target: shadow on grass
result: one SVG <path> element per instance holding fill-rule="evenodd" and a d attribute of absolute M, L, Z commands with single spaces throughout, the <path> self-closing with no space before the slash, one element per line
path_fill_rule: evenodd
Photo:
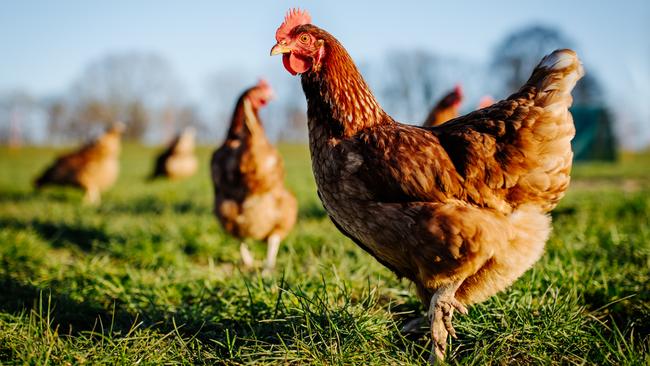
<path fill-rule="evenodd" d="M 551 211 L 551 216 L 553 220 L 555 220 L 561 217 L 568 216 L 575 216 L 577 212 L 577 211 L 576 207 L 569 206 L 567 207 L 563 207 L 557 208 Z"/>
<path fill-rule="evenodd" d="M 615 323 L 617 327 L 627 333 L 637 334 L 642 338 L 650 337 L 650 290 L 646 284 L 646 289 L 612 301 L 611 299 L 619 297 L 608 293 L 606 289 L 602 289 L 595 291 L 587 291 L 584 295 L 584 300 L 586 308 L 597 316 L 605 318 L 608 317 Z M 645 285 L 640 284 L 640 287 Z"/>
<path fill-rule="evenodd" d="M 116 298 L 113 305 L 101 304 L 91 300 L 79 301 L 72 298 L 62 290 L 51 288 L 43 288 L 20 282 L 5 273 L 0 280 L 0 311 L 19 314 L 25 311 L 49 311 L 53 328 L 58 326 L 59 332 L 75 336 L 91 330 L 109 336 L 124 336 L 138 323 L 138 327 L 155 330 L 164 334 L 176 332 L 186 339 L 194 338 L 213 347 L 218 356 L 233 362 L 250 362 L 250 350 L 258 346 L 268 350 L 270 346 L 289 347 L 298 341 L 317 347 L 325 355 L 332 350 L 328 342 L 338 342 L 361 345 L 368 342 L 376 342 L 370 328 L 376 321 L 366 315 L 351 311 L 349 306 L 331 307 L 324 306 L 326 293 L 307 295 L 291 291 L 280 291 L 290 298 L 287 305 L 280 294 L 273 304 L 250 297 L 233 298 L 225 296 L 230 290 L 216 288 L 199 294 L 188 292 L 173 312 L 167 306 L 159 304 L 154 297 L 141 299 L 143 308 L 136 310 Z M 107 334 L 109 328 L 113 333 Z"/>
<path fill-rule="evenodd" d="M 309 220 L 310 219 L 319 219 L 326 218 L 327 214 L 320 202 L 312 201 L 299 208 L 299 214 L 298 212 L 299 219 Z"/>
<path fill-rule="evenodd" d="M 37 192 L 19 191 L 5 191 L 0 193 L 0 203 L 19 203 L 27 201 L 33 200 Z"/>
<path fill-rule="evenodd" d="M 106 329 L 113 323 L 115 329 L 127 331 L 136 319 L 123 312 L 116 311 L 115 314 L 102 308 L 99 304 L 94 304 L 90 302 L 80 302 L 72 299 L 67 295 L 44 289 L 28 284 L 18 282 L 4 275 L 0 282 L 0 310 L 4 312 L 20 313 L 25 310 L 38 310 L 41 303 L 44 309 L 48 309 L 48 301 L 50 301 L 49 307 L 54 319 L 54 326 L 58 326 L 61 332 L 76 334 L 84 331 L 97 330 L 100 320 Z"/>
<path fill-rule="evenodd" d="M 121 240 L 121 238 L 116 238 L 113 234 L 109 237 L 103 230 L 95 228 L 80 226 L 59 222 L 52 222 L 39 220 L 23 221 L 11 218 L 0 218 L 0 227 L 12 228 L 22 230 L 27 230 L 32 229 L 37 232 L 39 236 L 51 243 L 55 247 L 62 247 L 66 245 L 71 244 L 85 251 L 89 251 L 95 249 L 95 245 L 108 245 L 110 239 Z"/>
<path fill-rule="evenodd" d="M 130 200 L 127 202 L 107 202 L 100 207 L 100 212 L 105 213 L 118 212 L 118 213 L 139 215 L 142 214 L 159 214 L 168 211 L 178 214 L 211 215 L 211 208 L 206 206 L 200 205 L 195 202 L 189 201 L 168 202 L 163 200 L 156 196 L 150 195 Z"/>
<path fill-rule="evenodd" d="M 54 327 L 58 327 L 61 332 L 74 335 L 93 330 L 101 333 L 100 323 L 106 329 L 110 329 L 117 334 L 126 334 L 136 323 L 141 322 L 141 327 L 155 329 L 165 333 L 171 332 L 176 328 L 171 320 L 173 316 L 175 323 L 182 326 L 181 330 L 187 337 L 194 336 L 202 340 L 217 339 L 222 338 L 221 334 L 226 329 L 237 332 L 249 328 L 254 331 L 253 325 L 222 318 L 217 322 L 208 325 L 199 317 L 186 317 L 182 310 L 178 313 L 169 313 L 162 309 L 153 307 L 144 312 L 136 313 L 127 312 L 119 299 L 114 299 L 114 304 L 109 310 L 103 305 L 93 301 L 80 301 L 73 299 L 67 294 L 48 288 L 40 288 L 30 284 L 22 283 L 5 275 L 0 280 L 0 311 L 18 314 L 26 310 L 38 311 L 41 306 L 44 311 L 49 310 Z M 187 306 L 192 307 L 191 302 Z"/>
<path fill-rule="evenodd" d="M 73 202 L 77 201 L 81 203 L 80 197 L 74 197 L 81 194 L 76 189 L 68 187 L 48 187 L 40 190 L 10 191 L 4 191 L 0 193 L 0 204 L 11 203 L 24 203 L 34 201 L 49 201 L 65 203 L 66 202 Z"/>

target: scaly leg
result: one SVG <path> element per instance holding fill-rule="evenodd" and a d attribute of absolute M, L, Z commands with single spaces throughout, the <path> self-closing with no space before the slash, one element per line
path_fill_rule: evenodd
<path fill-rule="evenodd" d="M 101 201 L 101 195 L 99 190 L 93 187 L 90 187 L 86 189 L 84 196 L 84 203 L 92 205 L 96 205 L 100 203 Z"/>
<path fill-rule="evenodd" d="M 244 267 L 247 269 L 253 268 L 254 262 L 254 258 L 247 245 L 245 242 L 241 242 L 240 247 L 240 253 L 242 262 Z"/>
<path fill-rule="evenodd" d="M 267 255 L 264 267 L 264 272 L 269 273 L 273 271 L 275 267 L 276 262 L 276 258 L 279 250 L 281 240 L 279 235 L 275 234 L 269 235 L 268 242 Z"/>
<path fill-rule="evenodd" d="M 431 299 L 428 314 L 431 326 L 432 339 L 433 343 L 431 355 L 428 361 L 432 364 L 444 360 L 447 343 L 447 336 L 450 335 L 456 339 L 456 334 L 451 322 L 454 310 L 458 310 L 461 314 L 467 314 L 468 312 L 465 306 L 455 298 L 455 294 L 462 281 L 439 288 L 434 294 Z"/>

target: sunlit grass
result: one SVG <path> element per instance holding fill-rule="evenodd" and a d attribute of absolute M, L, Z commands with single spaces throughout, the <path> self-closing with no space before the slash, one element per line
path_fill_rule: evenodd
<path fill-rule="evenodd" d="M 282 146 L 287 168 L 287 184 L 298 197 L 300 206 L 299 222 L 280 250 L 277 274 L 268 279 L 238 270 L 238 243 L 223 233 L 212 215 L 212 193 L 208 175 L 209 148 L 200 148 L 201 171 L 192 179 L 181 182 L 145 182 L 156 149 L 128 145 L 122 157 L 122 173 L 116 187 L 105 195 L 101 207 L 81 206 L 81 193 L 66 188 L 33 192 L 29 183 L 59 149 L 40 148 L 0 149 L 0 362 L 13 364 L 171 364 L 421 364 L 428 358 L 428 336 L 405 338 L 398 332 L 402 323 L 422 310 L 409 284 L 397 278 L 335 230 L 316 197 L 307 150 L 305 146 Z M 621 164 L 585 164 L 575 168 L 573 187 L 554 214 L 554 231 L 542 260 L 507 291 L 471 309 L 469 315 L 455 318 L 460 338 L 452 342 L 449 362 L 463 364 L 648 364 L 650 344 L 650 184 L 649 155 L 625 155 Z M 256 255 L 261 258 L 265 247 L 253 244 Z"/>

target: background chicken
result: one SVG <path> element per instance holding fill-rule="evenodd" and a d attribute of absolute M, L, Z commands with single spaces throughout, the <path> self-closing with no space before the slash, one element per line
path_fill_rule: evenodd
<path fill-rule="evenodd" d="M 495 100 L 489 95 L 485 95 L 479 99 L 478 109 L 480 109 L 488 107 L 494 104 L 495 102 Z"/>
<path fill-rule="evenodd" d="M 271 55 L 282 54 L 284 67 L 293 75 L 300 73 L 308 105 L 308 127 L 313 170 L 321 200 L 335 225 L 346 235 L 399 276 L 414 281 L 420 300 L 427 306 L 434 343 L 431 360 L 444 357 L 448 333 L 455 336 L 451 321 L 454 310 L 466 313 L 466 305 L 482 301 L 507 287 L 536 262 L 542 253 L 551 228 L 548 212 L 555 207 L 569 185 L 572 154 L 570 142 L 575 131 L 568 108 L 572 101 L 570 92 L 583 73 L 579 59 L 572 50 L 558 50 L 543 59 L 525 85 L 508 99 L 436 127 L 424 128 L 398 123 L 385 113 L 372 94 L 346 50 L 331 34 L 313 25 L 307 12 L 291 10 L 278 30 Z"/>
<path fill-rule="evenodd" d="M 287 235 L 295 223 L 297 212 L 297 203 L 295 198 L 284 186 L 284 170 L 282 158 L 266 137 L 258 115 L 258 109 L 264 106 L 272 98 L 272 90 L 265 81 L 260 81 L 257 85 L 245 91 L 237 102 L 225 143 L 213 155 L 211 165 L 215 196 L 215 205 L 214 212 L 226 231 L 240 239 L 249 238 L 268 241 L 267 255 L 264 267 L 267 271 L 273 269 L 281 240 Z M 248 267 L 253 267 L 253 258 L 243 241 L 240 247 L 243 264 Z"/>
<path fill-rule="evenodd" d="M 449 120 L 457 117 L 458 115 L 459 108 L 463 98 L 462 89 L 460 85 L 458 85 L 440 100 L 429 113 L 423 125 L 425 127 L 437 126 Z"/>
<path fill-rule="evenodd" d="M 61 156 L 50 166 L 45 171 L 34 183 L 37 189 L 47 185 L 66 185 L 78 187 L 85 191 L 84 202 L 96 204 L 100 202 L 102 192 L 111 187 L 117 179 L 119 171 L 119 156 L 121 145 L 121 136 L 124 130 L 124 125 L 118 122 L 114 124 L 101 136 L 95 140 L 85 145 L 76 151 Z"/>
<path fill-rule="evenodd" d="M 154 179 L 160 177 L 166 177 L 172 179 L 180 179 L 190 177 L 196 173 L 198 165 L 194 150 L 195 148 L 195 129 L 191 127 L 187 127 L 173 139 L 167 148 L 157 157 L 152 175 L 151 174 L 150 179 Z"/>

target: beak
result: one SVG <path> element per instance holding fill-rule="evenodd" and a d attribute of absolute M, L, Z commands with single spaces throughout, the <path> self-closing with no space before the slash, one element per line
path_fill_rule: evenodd
<path fill-rule="evenodd" d="M 282 44 L 278 43 L 271 49 L 270 55 L 272 56 L 282 54 L 290 53 L 291 51 L 291 49 L 285 45 L 280 45 Z"/>

